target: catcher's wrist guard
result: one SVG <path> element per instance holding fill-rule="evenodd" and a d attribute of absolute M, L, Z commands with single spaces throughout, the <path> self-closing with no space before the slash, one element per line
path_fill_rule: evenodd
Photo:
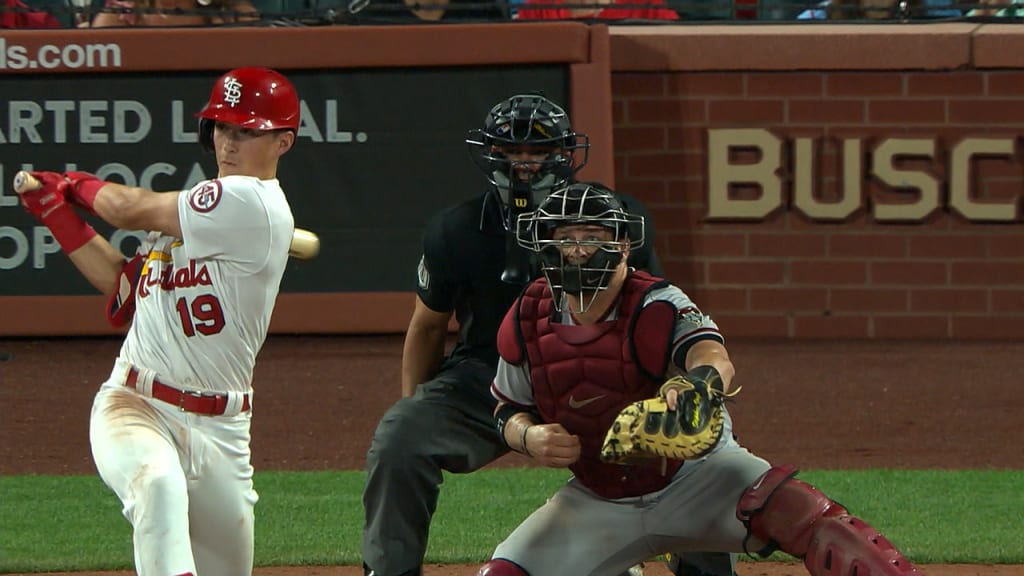
<path fill-rule="evenodd" d="M 495 420 L 498 434 L 504 444 L 511 449 L 517 451 L 529 454 L 526 450 L 525 439 L 527 429 L 533 423 L 529 421 L 534 413 L 530 410 L 517 406 L 513 404 L 505 403 L 498 408 L 495 414 Z M 508 442 L 505 432 L 507 426 L 518 414 L 522 414 L 529 420 L 523 423 L 523 429 L 520 433 L 520 446 L 514 446 Z"/>
<path fill-rule="evenodd" d="M 691 386 L 700 386 L 702 383 L 707 389 L 723 394 L 724 386 L 719 372 L 713 365 L 702 365 L 691 369 L 681 378 L 691 385 L 681 385 L 677 378 L 671 378 L 662 385 L 659 391 L 660 396 L 665 397 L 668 390 L 673 387 L 687 389 L 691 389 Z"/>

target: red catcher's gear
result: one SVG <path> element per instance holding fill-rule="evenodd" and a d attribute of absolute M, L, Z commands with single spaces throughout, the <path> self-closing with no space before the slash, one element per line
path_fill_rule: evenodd
<path fill-rule="evenodd" d="M 481 567 L 476 576 L 529 576 L 528 572 L 524 570 L 516 564 L 506 559 L 492 559 Z"/>
<path fill-rule="evenodd" d="M 498 333 L 498 349 L 504 359 L 513 364 L 529 361 L 535 403 L 543 422 L 560 422 L 569 433 L 578 435 L 581 443 L 581 458 L 569 468 L 583 484 L 604 498 L 613 499 L 650 493 L 665 487 L 681 465 L 682 461 L 654 459 L 628 466 L 601 462 L 599 455 L 606 432 L 622 408 L 633 402 L 655 396 L 663 380 L 670 358 L 677 310 L 670 302 L 659 300 L 641 308 L 644 298 L 650 291 L 667 285 L 666 281 L 635 270 L 623 286 L 615 320 L 592 325 L 572 326 L 552 322 L 553 305 L 547 281 L 540 279 L 531 284 L 508 312 Z"/>
<path fill-rule="evenodd" d="M 232 70 L 221 76 L 214 85 L 208 103 L 196 116 L 203 119 L 217 121 L 257 130 L 298 129 L 300 121 L 300 106 L 296 90 L 289 80 L 274 70 L 257 67 L 246 67 Z"/>
<path fill-rule="evenodd" d="M 737 505 L 737 518 L 748 528 L 748 537 L 753 536 L 769 545 L 756 553 L 765 556 L 778 549 L 804 560 L 804 565 L 812 576 L 924 576 L 890 542 L 875 529 L 812 486 L 794 477 L 798 470 L 792 465 L 780 465 L 769 469 L 745 491 Z"/>

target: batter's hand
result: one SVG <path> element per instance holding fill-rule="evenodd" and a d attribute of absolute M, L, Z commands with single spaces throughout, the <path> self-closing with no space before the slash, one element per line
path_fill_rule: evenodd
<path fill-rule="evenodd" d="M 50 230 L 53 236 L 67 254 L 72 254 L 96 236 L 96 231 L 78 215 L 67 200 L 70 185 L 63 175 L 53 172 L 32 172 L 31 176 L 37 181 L 39 187 L 31 190 L 22 189 L 19 193 L 20 200 L 25 209 Z"/>
<path fill-rule="evenodd" d="M 62 174 L 54 172 L 39 171 L 30 173 L 42 185 L 37 189 L 25 191 L 20 194 L 20 200 L 25 209 L 40 221 L 45 222 L 53 212 L 66 205 L 66 197 L 69 186 Z"/>
<path fill-rule="evenodd" d="M 552 423 L 550 424 L 538 424 L 528 427 L 525 438 L 525 447 L 531 456 L 546 466 L 557 468 L 565 468 L 575 463 L 580 458 L 581 446 L 578 436 L 569 433 L 561 424 Z"/>

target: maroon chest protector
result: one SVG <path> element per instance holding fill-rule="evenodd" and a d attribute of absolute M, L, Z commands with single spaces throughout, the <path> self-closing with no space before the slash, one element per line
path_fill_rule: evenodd
<path fill-rule="evenodd" d="M 556 313 L 546 280 L 540 279 L 529 285 L 506 316 L 498 336 L 499 351 L 507 361 L 518 364 L 528 359 L 535 403 L 544 422 L 560 422 L 568 432 L 580 436 L 582 457 L 570 468 L 583 484 L 601 496 L 612 499 L 644 494 L 664 488 L 681 465 L 681 461 L 656 459 L 636 465 L 607 464 L 600 461 L 599 453 L 606 433 L 620 410 L 632 402 L 656 396 L 670 361 L 677 310 L 670 302 L 656 301 L 641 309 L 644 297 L 653 289 L 666 286 L 668 282 L 641 272 L 633 272 L 625 283 L 617 305 L 617 319 L 587 326 L 567 325 L 551 321 Z"/>

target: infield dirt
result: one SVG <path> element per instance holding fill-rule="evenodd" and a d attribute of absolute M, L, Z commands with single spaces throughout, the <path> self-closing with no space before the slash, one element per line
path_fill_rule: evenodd
<path fill-rule="evenodd" d="M 1017 419 L 1020 374 L 1024 373 L 1024 342 L 766 342 L 738 341 L 728 343 L 743 390 L 730 408 L 740 442 L 769 461 L 794 463 L 804 469 L 900 468 L 905 469 L 1009 468 L 1020 464 Z M 259 358 L 254 385 L 253 459 L 257 471 L 361 469 L 373 430 L 381 414 L 398 398 L 402 336 L 349 337 L 271 336 Z M 0 421 L 0 474 L 95 474 L 88 443 L 88 416 L 94 391 L 109 373 L 120 344 L 120 339 L 0 340 L 0 351 L 12 356 L 0 366 L 0 402 L 5 416 Z M 1023 576 L 1024 565 L 925 565 L 920 567 L 927 576 Z M 256 576 L 357 576 L 363 572 L 354 566 L 259 568 Z M 741 576 L 806 576 L 801 564 L 743 562 L 738 570 Z M 429 565 L 425 576 L 474 576 L 477 565 Z M 513 454 L 493 464 L 497 467 L 530 465 L 526 459 Z M 647 576 L 666 576 L 663 566 L 648 565 Z M 77 576 L 125 574 L 78 572 Z M 956 434 L 948 433 L 955 422 Z"/>

